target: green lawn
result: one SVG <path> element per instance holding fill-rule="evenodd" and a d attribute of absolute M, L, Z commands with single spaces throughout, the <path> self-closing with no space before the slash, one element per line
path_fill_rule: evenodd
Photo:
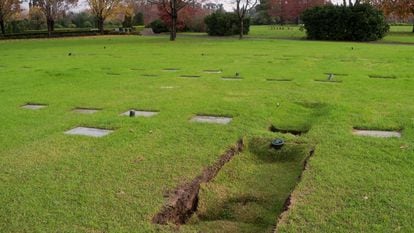
<path fill-rule="evenodd" d="M 252 26 L 250 32 L 249 37 L 258 38 L 281 39 L 287 39 L 302 40 L 306 38 L 306 32 L 297 26 L 290 26 L 292 25 L 282 27 L 278 26 L 274 27 L 275 26 L 269 26 Z M 412 26 L 391 26 L 390 31 L 387 35 L 383 40 L 379 41 L 379 43 L 414 43 L 414 33 L 412 32 L 413 28 Z M 377 43 L 376 41 L 372 43 Z"/>
<path fill-rule="evenodd" d="M 226 164 L 215 179 L 201 188 L 198 211 L 180 231 L 187 232 L 265 232 L 274 228 L 287 196 L 293 191 L 291 209 L 284 214 L 278 225 L 279 232 L 414 232 L 414 205 L 412 198 L 414 183 L 414 79 L 412 61 L 414 46 L 339 42 L 319 42 L 300 40 L 278 40 L 255 36 L 252 28 L 252 38 L 244 40 L 186 37 L 171 43 L 166 36 L 155 37 L 115 36 L 45 40 L 0 41 L 0 232 L 177 232 L 177 227 L 153 225 L 151 220 L 167 201 L 166 192 L 195 177 L 241 138 L 246 144 L 244 151 Z M 389 130 L 402 130 L 402 138 L 383 139 L 352 136 L 353 127 Z M 102 138 L 65 135 L 65 131 L 78 126 L 113 129 L 114 133 Z M 234 120 L 228 125 L 195 123 L 188 120 L 196 114 L 232 116 Z M 119 115 L 131 108 L 160 111 L 158 115 L 151 118 L 130 118 Z M 310 130 L 301 136 L 270 132 L 269 125 L 284 129 Z M 283 137 L 288 144 L 279 152 L 269 149 L 268 145 L 273 137 Z M 101 108 L 101 112 L 91 115 L 83 115 L 72 112 L 75 107 Z M 20 108 L 25 103 L 47 103 L 47 108 L 35 111 Z M 305 157 L 313 146 L 316 150 L 300 180 Z M 348 75 L 335 77 L 338 82 L 316 82 L 327 78 L 329 72 Z M 222 80 L 221 76 L 233 76 L 238 72 L 242 80 Z M 201 72 L 208 69 L 224 70 L 222 74 L 208 74 Z M 369 75 L 395 76 L 396 79 L 369 78 Z M 269 81 L 265 79 L 292 79 L 291 82 Z M 180 75 L 200 75 L 201 78 L 181 78 Z M 177 72 L 162 71 L 166 68 L 179 68 Z"/>

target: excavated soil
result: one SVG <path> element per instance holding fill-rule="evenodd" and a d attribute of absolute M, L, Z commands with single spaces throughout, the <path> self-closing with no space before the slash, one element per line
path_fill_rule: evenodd
<path fill-rule="evenodd" d="M 227 151 L 212 165 L 204 169 L 202 173 L 191 181 L 181 185 L 171 192 L 169 196 L 168 201 L 161 211 L 153 217 L 152 222 L 156 224 L 162 224 L 173 223 L 178 225 L 185 224 L 190 217 L 197 211 L 199 196 L 200 184 L 210 182 L 218 173 L 223 166 L 231 160 L 234 156 L 242 151 L 244 146 L 243 141 L 239 140 L 232 148 Z"/>

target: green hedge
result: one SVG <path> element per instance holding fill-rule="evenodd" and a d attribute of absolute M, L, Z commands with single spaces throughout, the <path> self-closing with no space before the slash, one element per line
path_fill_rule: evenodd
<path fill-rule="evenodd" d="M 352 41 L 374 41 L 383 38 L 389 30 L 389 26 L 386 22 L 383 13 L 372 6 L 367 4 L 363 4 L 351 7 L 337 6 L 324 6 L 312 8 L 305 11 L 302 15 L 302 19 L 304 23 L 308 39 L 319 40 L 329 40 Z"/>
<path fill-rule="evenodd" d="M 221 12 L 217 12 L 210 15 L 205 18 L 205 23 L 207 27 L 207 33 L 211 36 L 226 36 L 237 35 L 240 33 L 240 29 L 239 22 L 237 15 L 235 13 Z M 250 26 L 250 18 L 246 18 L 244 21 L 244 33 L 246 36 L 249 32 Z"/>
<path fill-rule="evenodd" d="M 97 30 L 84 29 L 84 30 L 80 29 L 76 30 L 63 30 L 59 29 L 59 30 L 54 31 L 51 36 L 51 38 L 67 37 L 71 37 L 90 36 L 101 35 L 99 31 Z M 29 31 L 22 33 L 15 33 L 3 35 L 0 35 L 0 39 L 25 39 L 44 38 L 48 38 L 48 32 L 44 30 L 39 30 L 41 31 Z M 123 35 L 128 33 L 111 31 L 109 30 L 105 30 L 104 33 L 106 35 Z M 136 35 L 139 33 L 134 32 L 128 34 L 132 34 Z"/>

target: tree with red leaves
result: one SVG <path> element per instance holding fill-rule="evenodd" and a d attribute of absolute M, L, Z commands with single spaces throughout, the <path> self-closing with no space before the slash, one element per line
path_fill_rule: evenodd
<path fill-rule="evenodd" d="M 298 22 L 300 16 L 305 10 L 316 6 L 320 6 L 325 4 L 328 2 L 325 0 L 268 0 L 268 15 L 275 21 L 282 24 L 288 22 Z"/>
<path fill-rule="evenodd" d="M 195 0 L 148 0 L 149 2 L 157 5 L 159 10 L 168 17 L 170 18 L 170 39 L 171 41 L 175 41 L 177 33 L 178 19 L 178 15 L 179 11 L 180 11 L 188 5 L 193 4 L 197 1 Z"/>

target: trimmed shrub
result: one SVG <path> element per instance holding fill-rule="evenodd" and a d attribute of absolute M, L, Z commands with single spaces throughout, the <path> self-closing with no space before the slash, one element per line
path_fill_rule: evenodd
<path fill-rule="evenodd" d="M 362 4 L 350 7 L 326 5 L 328 6 L 315 7 L 307 10 L 302 14 L 302 19 L 304 23 L 308 39 L 319 40 L 357 41 L 374 41 L 383 38 L 389 30 L 389 26 L 386 22 L 385 18 L 382 12 L 367 4 Z"/>
<path fill-rule="evenodd" d="M 169 30 L 167 26 L 162 20 L 158 19 L 156 20 L 155 20 L 148 25 L 147 28 L 152 28 L 153 32 L 159 34 L 157 33 L 169 32 Z"/>
<path fill-rule="evenodd" d="M 240 29 L 239 22 L 237 15 L 233 13 L 223 12 L 216 12 L 206 17 L 204 21 L 207 27 L 207 33 L 211 36 L 226 36 L 237 35 L 240 33 Z M 246 18 L 244 21 L 244 33 L 246 36 L 249 32 L 250 26 L 250 18 Z"/>

